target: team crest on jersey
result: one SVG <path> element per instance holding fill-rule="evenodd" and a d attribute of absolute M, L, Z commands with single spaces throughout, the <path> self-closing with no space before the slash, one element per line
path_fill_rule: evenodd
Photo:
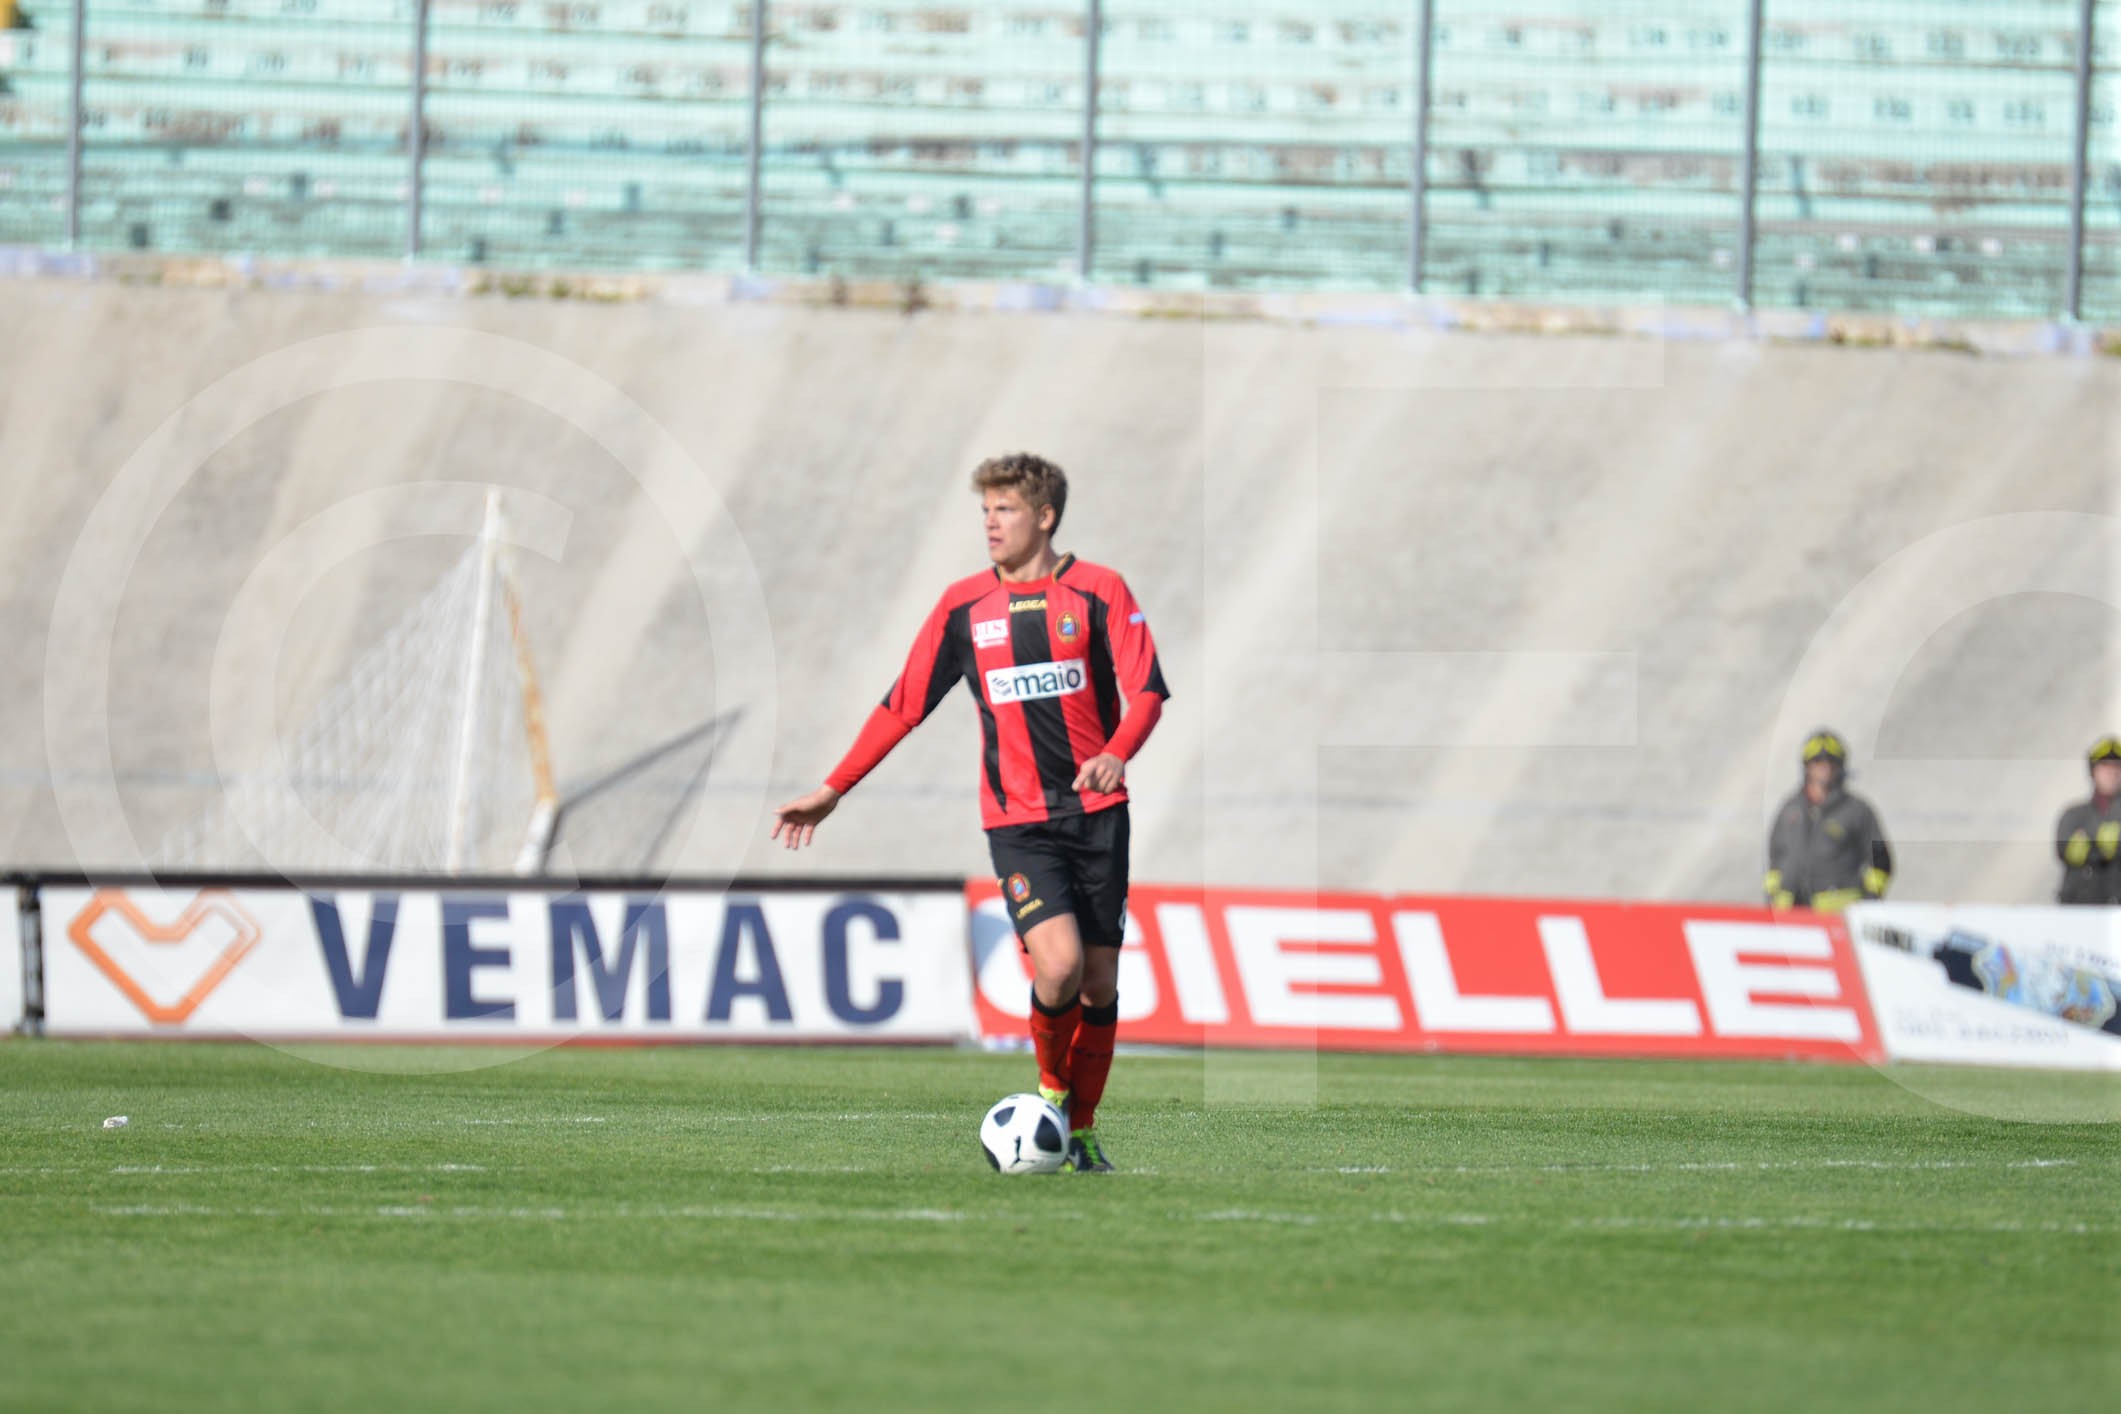
<path fill-rule="evenodd" d="M 1065 643 L 1072 643 L 1077 637 L 1080 631 L 1079 621 L 1072 613 L 1064 612 L 1059 618 L 1057 627 L 1060 638 Z"/>
<path fill-rule="evenodd" d="M 982 649 L 1006 643 L 1010 636 L 1009 622 L 1004 619 L 991 619 L 972 623 L 972 631 L 975 648 Z"/>
<path fill-rule="evenodd" d="M 1006 888 L 1012 901 L 1021 902 L 1031 893 L 1031 887 L 1026 877 L 1019 872 L 1008 877 Z"/>

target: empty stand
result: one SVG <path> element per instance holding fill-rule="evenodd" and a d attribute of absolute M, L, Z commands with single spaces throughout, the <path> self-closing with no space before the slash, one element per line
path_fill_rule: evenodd
<path fill-rule="evenodd" d="M 0 29 L 0 244 L 59 245 L 66 237 L 68 80 L 71 38 L 70 10 L 57 6 L 59 24 L 34 27 L 28 11 L 15 10 L 10 28 Z"/>
<path fill-rule="evenodd" d="M 775 6 L 769 34 L 762 189 L 763 262 L 770 268 L 809 274 L 1056 279 L 1067 276 L 1075 249 L 1085 42 L 1081 22 L 1054 7 L 879 4 Z"/>
<path fill-rule="evenodd" d="M 1782 0 L 1772 6 L 1764 44 L 1758 279 L 1763 303 L 2015 316 L 2050 314 L 2064 306 L 2076 0 L 1911 4 L 1903 0 Z"/>
<path fill-rule="evenodd" d="M 2097 63 L 2092 84 L 2085 250 L 2084 316 L 2088 321 L 2121 322 L 2121 121 L 2116 118 L 2121 109 L 2121 0 L 2099 0 L 2095 13 L 2097 41 L 2094 52 Z"/>
<path fill-rule="evenodd" d="M 2046 318 L 2065 306 L 2078 0 L 1767 0 L 1760 113 L 1755 298 L 1764 305 Z M 1423 288 L 1454 295 L 1727 303 L 1737 295 L 1747 34 L 1745 0 L 1435 0 Z M 1100 58 L 1094 279 L 1181 288 L 1404 289 L 1411 234 L 1409 188 L 1421 35 L 1402 0 L 1107 0 Z M 1079 4 L 821 1 L 767 7 L 760 260 L 772 272 L 903 278 L 1069 279 L 1075 269 L 1087 44 Z M 455 263 L 733 269 L 743 253 L 752 38 L 745 0 L 430 0 L 427 42 L 422 252 Z M 90 248 L 374 256 L 405 250 L 415 0 L 90 0 L 83 87 L 82 238 Z M 71 7 L 67 0 L 21 0 L 15 28 L 0 33 L 0 242 L 50 246 L 64 239 Z M 2086 316 L 2121 318 L 2121 141 L 2115 132 L 2121 0 L 2098 0 L 2085 267 Z"/>

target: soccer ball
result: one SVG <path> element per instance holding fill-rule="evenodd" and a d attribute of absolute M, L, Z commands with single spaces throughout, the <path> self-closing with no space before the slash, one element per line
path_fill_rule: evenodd
<path fill-rule="evenodd" d="M 986 1114 L 980 1126 L 980 1142 L 989 1163 L 1003 1174 L 1053 1173 L 1060 1169 L 1067 1153 L 1067 1133 L 1061 1112 L 1041 1096 L 1027 1093 L 1008 1096 L 996 1103 Z"/>

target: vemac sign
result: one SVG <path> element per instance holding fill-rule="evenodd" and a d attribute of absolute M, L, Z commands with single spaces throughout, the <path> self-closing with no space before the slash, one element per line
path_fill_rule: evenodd
<path fill-rule="evenodd" d="M 953 891 L 909 892 L 455 889 L 430 886 L 405 888 L 48 887 L 42 890 L 47 1030 L 57 1035 L 154 1031 L 163 1035 L 361 1036 L 409 1039 L 809 1039 L 952 1040 L 970 1034 L 962 900 Z"/>
<path fill-rule="evenodd" d="M 1138 1042 L 1350 1050 L 1786 1057 L 1871 1061 L 1881 1055 L 1861 976 L 1844 931 L 1833 919 L 1724 907 L 1137 887 L 1130 898 L 1120 980 L 1121 1038 Z M 969 884 L 976 974 L 975 1002 L 984 1036 L 1022 1035 L 1029 980 L 993 882 Z"/>

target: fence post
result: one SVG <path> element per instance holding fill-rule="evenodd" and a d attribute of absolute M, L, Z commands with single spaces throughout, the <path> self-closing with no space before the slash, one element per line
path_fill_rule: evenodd
<path fill-rule="evenodd" d="M 407 140 L 407 221 L 405 258 L 409 261 L 417 258 L 422 250 L 425 106 L 427 90 L 427 53 L 429 0 L 416 0 L 411 71 L 409 126 Z"/>
<path fill-rule="evenodd" d="M 71 11 L 72 30 L 69 82 L 65 233 L 66 247 L 70 251 L 79 249 L 83 149 L 86 0 L 73 0 Z"/>
<path fill-rule="evenodd" d="M 33 1036 L 42 1034 L 45 1011 L 43 939 L 40 893 L 35 879 L 27 877 L 17 877 L 17 898 L 23 1016 L 20 1030 L 23 1034 Z"/>
<path fill-rule="evenodd" d="M 759 264 L 761 223 L 763 118 L 765 90 L 765 55 L 768 0 L 751 0 L 750 86 L 747 143 L 745 205 L 743 223 L 743 268 L 747 274 L 756 274 Z"/>
<path fill-rule="evenodd" d="M 1095 191 L 1098 136 L 1099 84 L 1101 68 L 1102 0 L 1086 0 L 1084 94 L 1083 98 L 1076 273 L 1079 281 L 1087 283 L 1092 278 L 1095 244 Z"/>
<path fill-rule="evenodd" d="M 2094 28 L 2095 0 L 2080 0 L 2075 59 L 2075 104 L 2069 222 L 2069 243 L 2066 282 L 2065 318 L 2073 322 L 2082 318 L 2088 184 L 2088 150 Z"/>
<path fill-rule="evenodd" d="M 1415 76 L 1414 119 L 1410 150 L 1409 198 L 1410 202 L 1409 292 L 1420 295 L 1425 274 L 1427 169 L 1433 64 L 1434 0 L 1417 0 L 1415 20 Z"/>
<path fill-rule="evenodd" d="M 1742 189 L 1739 233 L 1737 306 L 1744 311 L 1754 307 L 1758 151 L 1761 110 L 1765 0 L 1747 0 L 1747 62 L 1742 153 Z"/>

